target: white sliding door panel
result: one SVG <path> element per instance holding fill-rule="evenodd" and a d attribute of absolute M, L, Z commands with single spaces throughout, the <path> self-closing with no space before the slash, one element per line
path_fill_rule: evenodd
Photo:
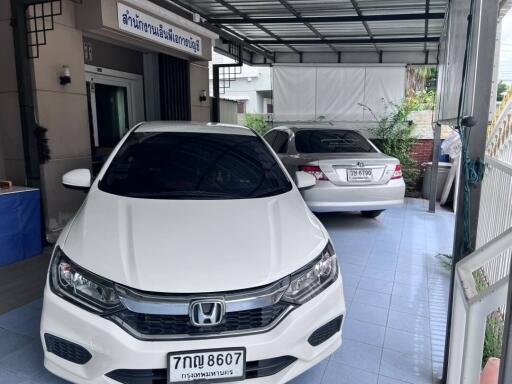
<path fill-rule="evenodd" d="M 315 92 L 316 86 L 316 68 L 312 67 L 279 67 L 273 68 L 274 100 L 275 120 L 280 121 L 311 121 L 315 119 L 316 96 Z"/>
<path fill-rule="evenodd" d="M 317 83 L 316 88 L 317 100 L 316 115 L 317 119 L 322 118 L 328 121 L 361 121 L 363 118 L 363 108 L 360 104 L 364 102 L 364 88 L 365 68 L 335 67 L 317 67 Z"/>

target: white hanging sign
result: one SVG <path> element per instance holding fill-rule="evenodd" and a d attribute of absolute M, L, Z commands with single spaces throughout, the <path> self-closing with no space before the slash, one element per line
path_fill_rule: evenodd
<path fill-rule="evenodd" d="M 117 3 L 118 13 L 118 24 L 120 29 L 136 35 L 170 47 L 196 55 L 202 56 L 202 50 L 201 37 L 181 29 L 126 5 L 121 3 Z"/>

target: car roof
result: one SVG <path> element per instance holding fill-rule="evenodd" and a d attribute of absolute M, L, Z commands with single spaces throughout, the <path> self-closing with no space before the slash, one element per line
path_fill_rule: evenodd
<path fill-rule="evenodd" d="M 239 125 L 235 125 L 218 123 L 192 122 L 186 121 L 153 121 L 149 122 L 143 122 L 135 128 L 135 132 L 179 132 L 202 133 L 230 134 L 237 135 L 255 136 L 255 133 L 251 129 Z"/>

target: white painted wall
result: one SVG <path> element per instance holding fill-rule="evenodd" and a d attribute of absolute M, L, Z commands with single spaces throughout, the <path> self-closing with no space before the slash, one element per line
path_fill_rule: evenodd
<path fill-rule="evenodd" d="M 242 65 L 241 73 L 237 73 L 235 81 L 231 81 L 229 88 L 226 88 L 224 94 L 221 87 L 221 98 L 233 100 L 246 100 L 246 112 L 251 113 L 266 113 L 265 107 L 264 98 L 268 98 L 272 89 L 271 78 L 271 67 L 265 67 Z M 212 70 L 211 69 L 212 64 L 220 64 L 233 63 L 233 60 L 217 53 L 213 51 L 212 60 L 210 64 L 210 95 L 213 94 Z M 221 86 L 222 88 L 222 79 Z"/>

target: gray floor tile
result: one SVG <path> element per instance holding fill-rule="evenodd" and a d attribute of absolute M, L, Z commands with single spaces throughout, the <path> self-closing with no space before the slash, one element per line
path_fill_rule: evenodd
<path fill-rule="evenodd" d="M 344 286 L 346 285 L 353 286 L 355 289 L 358 285 L 360 280 L 360 276 L 354 276 L 348 275 L 344 273 L 343 269 L 341 269 L 342 277 Z"/>
<path fill-rule="evenodd" d="M 390 350 L 406 353 L 419 359 L 428 360 L 430 361 L 432 357 L 431 352 L 430 338 L 416 333 L 416 334 L 389 328 L 387 327 L 385 337 L 384 348 Z"/>
<path fill-rule="evenodd" d="M 352 301 L 356 291 L 356 286 L 352 285 L 345 285 L 344 283 L 343 287 L 344 295 L 346 301 Z"/>
<path fill-rule="evenodd" d="M 0 330 L 0 361 L 6 358 L 11 354 L 23 348 L 32 342 L 33 338 L 19 334 L 6 330 Z"/>
<path fill-rule="evenodd" d="M 378 379 L 378 384 L 415 384 L 413 383 L 407 382 L 383 376 L 379 376 Z"/>
<path fill-rule="evenodd" d="M 335 361 L 331 359 L 329 362 L 322 381 L 321 384 L 377 384 L 378 377 L 377 374 L 370 373 Z"/>
<path fill-rule="evenodd" d="M 379 347 L 383 347 L 386 328 L 385 327 L 348 318 L 344 325 L 343 332 L 343 338 L 347 340 L 351 340 L 360 342 Z"/>
<path fill-rule="evenodd" d="M 0 370 L 0 384 L 29 384 L 29 380 L 25 377 L 24 376 L 20 376 L 12 372 L 5 370 Z"/>
<path fill-rule="evenodd" d="M 390 281 L 362 277 L 359 283 L 358 287 L 361 289 L 387 294 L 391 294 L 393 290 L 394 283 Z"/>
<path fill-rule="evenodd" d="M 382 326 L 387 325 L 388 309 L 365 304 L 357 302 L 353 302 L 350 309 L 347 313 L 347 318 L 366 322 Z"/>
<path fill-rule="evenodd" d="M 382 356 L 380 370 L 380 375 L 415 384 L 432 384 L 432 370 L 430 360 L 426 359 L 419 359 L 409 354 L 385 349 L 384 348 Z"/>
<path fill-rule="evenodd" d="M 328 358 L 319 364 L 310 369 L 294 379 L 287 384 L 303 384 L 320 383 L 328 364 Z"/>
<path fill-rule="evenodd" d="M 389 310 L 388 321 L 387 327 L 390 328 L 407 332 L 414 334 L 419 334 L 428 337 L 430 336 L 430 319 L 427 317 L 420 316 L 416 314 L 409 314 L 392 310 Z"/>
<path fill-rule="evenodd" d="M 395 281 L 403 284 L 416 285 L 423 285 L 423 286 L 428 284 L 428 276 L 426 272 L 422 273 L 401 272 L 397 272 L 395 277 L 394 279 Z"/>
<path fill-rule="evenodd" d="M 428 301 L 428 289 L 426 285 L 416 284 L 417 285 L 406 284 L 398 282 L 395 282 L 393 287 L 392 294 L 395 296 L 405 297 L 414 300 Z"/>
<path fill-rule="evenodd" d="M 30 343 L 16 351 L 0 361 L 0 371 L 6 370 L 4 371 L 15 372 L 17 375 L 26 377 L 28 379 L 34 379 L 39 371 L 43 368 L 43 352 L 40 340 L 32 340 Z"/>
<path fill-rule="evenodd" d="M 342 266 L 347 263 L 356 265 L 361 266 L 365 266 L 368 262 L 368 257 L 366 256 L 359 256 L 350 254 L 346 254 L 346 255 L 342 253 L 343 254 L 339 255 L 338 256 L 340 260 L 340 263 Z"/>
<path fill-rule="evenodd" d="M 389 308 L 391 295 L 368 290 L 362 289 L 358 287 L 355 293 L 353 301 L 356 302 L 383 308 L 385 309 Z"/>
<path fill-rule="evenodd" d="M 362 277 L 383 280 L 393 282 L 395 279 L 395 271 L 394 267 L 390 268 L 384 268 L 372 267 L 370 266 L 366 268 L 362 274 Z"/>
<path fill-rule="evenodd" d="M 392 295 L 391 298 L 391 304 L 390 309 L 399 312 L 414 314 L 427 317 L 429 316 L 429 309 L 428 302 L 426 301 L 415 300 L 410 298 Z"/>
<path fill-rule="evenodd" d="M 347 263 L 341 263 L 341 266 L 340 266 L 343 276 L 356 276 L 360 277 L 363 274 L 364 266 L 360 265 L 353 264 Z"/>
<path fill-rule="evenodd" d="M 373 373 L 379 373 L 379 370 L 382 348 L 351 340 L 345 339 L 342 344 L 341 348 L 332 355 L 332 360 L 366 371 Z"/>
<path fill-rule="evenodd" d="M 47 370 L 43 367 L 32 375 L 31 383 L 36 382 L 39 384 L 73 384 L 56 376 Z"/>

